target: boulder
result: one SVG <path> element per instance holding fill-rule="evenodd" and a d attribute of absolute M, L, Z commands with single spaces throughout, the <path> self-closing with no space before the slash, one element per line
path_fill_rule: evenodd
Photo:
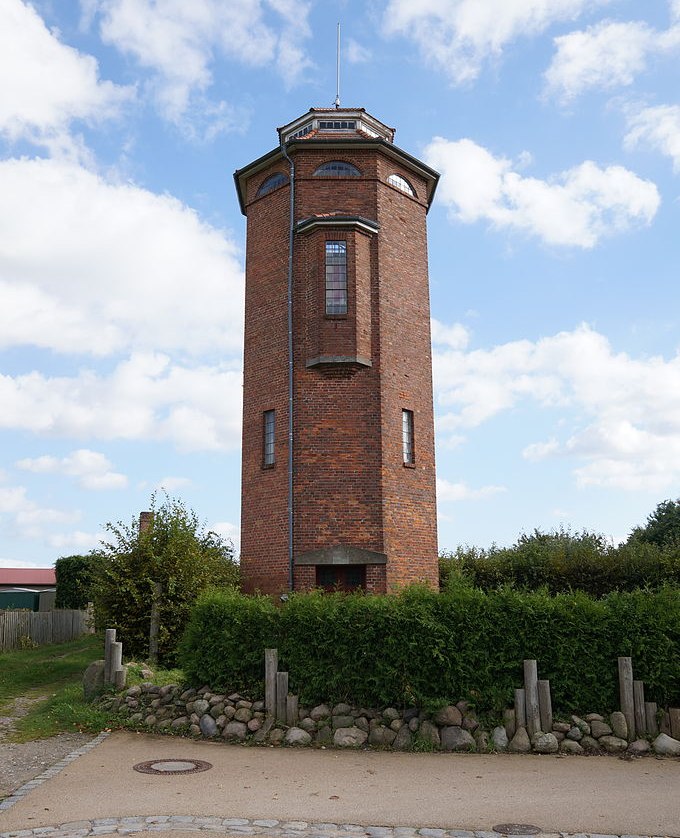
<path fill-rule="evenodd" d="M 627 752 L 628 753 L 634 756 L 642 756 L 648 754 L 651 750 L 651 744 L 645 739 L 637 739 L 628 745 Z"/>
<path fill-rule="evenodd" d="M 680 741 L 671 737 L 664 733 L 662 733 L 653 741 L 652 745 L 654 752 L 659 755 L 670 756 L 680 756 Z"/>
<path fill-rule="evenodd" d="M 308 716 L 302 719 L 299 723 L 299 727 L 306 731 L 310 733 L 316 731 L 317 727 L 317 722 Z"/>
<path fill-rule="evenodd" d="M 519 727 L 514 736 L 508 745 L 508 750 L 512 753 L 528 753 L 531 749 L 531 743 L 525 727 Z"/>
<path fill-rule="evenodd" d="M 489 749 L 489 736 L 487 732 L 480 727 L 473 734 L 475 741 L 477 751 L 483 753 L 487 752 Z"/>
<path fill-rule="evenodd" d="M 503 711 L 503 721 L 508 740 L 512 739 L 516 731 L 516 717 L 514 708 L 510 708 Z"/>
<path fill-rule="evenodd" d="M 216 735 L 218 731 L 216 719 L 210 714 L 205 714 L 200 718 L 199 725 L 202 735 L 206 737 L 212 737 Z"/>
<path fill-rule="evenodd" d="M 580 728 L 574 725 L 569 730 L 566 734 L 566 738 L 577 742 L 581 740 L 584 735 Z"/>
<path fill-rule="evenodd" d="M 283 730 L 279 728 L 275 728 L 270 731 L 269 737 L 269 744 L 276 746 L 281 745 L 284 739 L 285 734 Z"/>
<path fill-rule="evenodd" d="M 623 739 L 628 739 L 628 731 L 627 722 L 624 714 L 620 711 L 616 711 L 610 714 L 610 724 L 614 735 Z"/>
<path fill-rule="evenodd" d="M 354 726 L 354 720 L 353 716 L 349 715 L 333 715 L 332 720 L 332 725 L 334 729 L 345 728 L 349 728 Z"/>
<path fill-rule="evenodd" d="M 451 726 L 460 726 L 462 722 L 462 715 L 460 710 L 454 705 L 449 705 L 439 709 L 434 715 L 433 719 L 436 724 L 442 727 Z"/>
<path fill-rule="evenodd" d="M 597 741 L 600 747 L 602 747 L 607 753 L 620 753 L 626 751 L 629 743 L 625 740 L 611 735 L 602 735 Z"/>
<path fill-rule="evenodd" d="M 448 752 L 467 751 L 475 751 L 475 741 L 470 732 L 459 726 L 447 726 L 440 729 L 441 749 Z"/>
<path fill-rule="evenodd" d="M 345 716 L 351 714 L 351 706 L 345 703 L 337 703 L 333 708 L 331 715 L 336 716 Z"/>
<path fill-rule="evenodd" d="M 560 753 L 583 754 L 585 749 L 576 741 L 567 739 L 565 739 L 559 744 L 559 749 Z"/>
<path fill-rule="evenodd" d="M 394 740 L 392 743 L 392 749 L 400 751 L 407 751 L 411 749 L 413 740 L 413 736 L 408 725 L 404 724 L 398 731 Z"/>
<path fill-rule="evenodd" d="M 329 718 L 331 715 L 331 711 L 329 707 L 325 704 L 321 704 L 313 708 L 310 712 L 310 718 L 317 722 L 325 718 Z"/>
<path fill-rule="evenodd" d="M 584 735 L 579 743 L 584 750 L 585 751 L 591 753 L 600 753 L 600 747 L 597 740 L 592 737 L 588 735 Z"/>
<path fill-rule="evenodd" d="M 285 732 L 284 743 L 291 746 L 305 746 L 311 744 L 312 738 L 308 732 L 298 727 L 291 727 Z"/>
<path fill-rule="evenodd" d="M 498 726 L 493 729 L 491 739 L 493 746 L 496 751 L 506 751 L 508 748 L 509 741 L 506 729 L 504 726 Z"/>
<path fill-rule="evenodd" d="M 547 754 L 550 753 L 556 753 L 559 748 L 559 744 L 553 733 L 545 733 L 538 731 L 532 736 L 531 743 L 533 751 L 537 753 Z"/>
<path fill-rule="evenodd" d="M 368 739 L 369 744 L 376 747 L 388 747 L 392 745 L 397 735 L 397 733 L 388 727 L 380 726 L 375 726 L 370 732 Z"/>
<path fill-rule="evenodd" d="M 365 732 L 356 727 L 350 727 L 336 728 L 333 738 L 334 745 L 338 747 L 358 747 L 362 745 L 366 742 L 367 736 Z"/>
<path fill-rule="evenodd" d="M 87 668 L 84 674 L 82 683 L 83 687 L 84 700 L 89 703 L 98 696 L 104 689 L 104 674 L 105 660 L 95 660 Z"/>
<path fill-rule="evenodd" d="M 202 699 L 198 699 L 193 702 L 193 708 L 191 712 L 195 713 L 200 717 L 209 711 L 210 705 L 208 700 Z"/>
<path fill-rule="evenodd" d="M 578 727 L 583 734 L 590 736 L 591 734 L 591 729 L 589 724 L 584 720 L 576 715 L 572 715 L 572 724 Z"/>
<path fill-rule="evenodd" d="M 250 721 L 253 716 L 252 712 L 249 708 L 239 707 L 235 712 L 233 717 L 235 721 L 246 723 Z"/>
<path fill-rule="evenodd" d="M 425 720 L 420 723 L 419 732 L 420 738 L 426 743 L 438 747 L 440 746 L 440 736 L 438 727 L 429 720 Z"/>
<path fill-rule="evenodd" d="M 247 727 L 245 723 L 238 721 L 231 721 L 226 724 L 222 735 L 225 740 L 233 742 L 241 742 L 245 741 L 247 734 Z"/>
<path fill-rule="evenodd" d="M 400 713 L 395 707 L 389 707 L 384 709 L 382 714 L 384 719 L 389 723 L 395 720 L 400 719 Z"/>
<path fill-rule="evenodd" d="M 591 734 L 594 738 L 599 739 L 603 736 L 612 734 L 612 728 L 607 724 L 604 721 L 595 719 L 590 722 L 591 728 Z"/>

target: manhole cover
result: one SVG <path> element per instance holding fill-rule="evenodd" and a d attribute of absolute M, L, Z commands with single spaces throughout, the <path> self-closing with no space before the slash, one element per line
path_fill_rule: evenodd
<path fill-rule="evenodd" d="M 201 772 L 208 770 L 213 767 L 210 763 L 200 760 L 162 759 L 160 760 L 152 760 L 139 763 L 133 766 L 133 769 L 141 773 L 157 775 L 183 775 Z"/>
<path fill-rule="evenodd" d="M 493 831 L 505 835 L 532 835 L 539 834 L 542 830 L 538 827 L 530 824 L 509 823 L 505 824 L 500 824 L 492 827 Z"/>

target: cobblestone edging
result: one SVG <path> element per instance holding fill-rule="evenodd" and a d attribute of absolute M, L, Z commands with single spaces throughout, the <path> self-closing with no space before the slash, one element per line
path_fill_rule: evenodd
<path fill-rule="evenodd" d="M 203 831 L 232 836 L 266 836 L 270 838 L 513 838 L 512 834 L 458 829 L 415 828 L 411 827 L 360 826 L 355 824 L 309 823 L 302 821 L 280 821 L 273 819 L 256 819 L 182 816 L 140 816 L 141 817 L 106 818 L 71 822 L 52 827 L 42 827 L 0 833 L 0 838 L 87 838 L 112 834 L 129 835 L 142 832 L 191 831 Z M 539 838 L 654 838 L 654 836 L 612 835 L 558 832 L 554 833 L 540 833 Z"/>
<path fill-rule="evenodd" d="M 58 774 L 77 758 L 89 752 L 109 736 L 109 732 L 103 732 L 80 748 L 70 753 L 42 773 L 26 783 L 0 802 L 0 813 L 9 809 L 22 799 L 32 790 Z M 29 835 L 40 833 L 29 830 L 21 832 Z"/>

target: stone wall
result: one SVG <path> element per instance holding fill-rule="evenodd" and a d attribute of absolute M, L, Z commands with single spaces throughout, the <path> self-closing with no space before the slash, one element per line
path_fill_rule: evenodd
<path fill-rule="evenodd" d="M 637 755 L 650 753 L 680 757 L 680 732 L 664 728 L 669 722 L 662 722 L 661 732 L 652 737 L 629 742 L 627 724 L 623 713 L 615 712 L 606 717 L 593 713 L 553 721 L 551 731 L 538 731 L 530 738 L 523 726 L 516 728 L 514 710 L 505 711 L 503 725 L 486 731 L 464 700 L 431 713 L 415 708 L 399 709 L 392 707 L 377 710 L 341 704 L 297 708 L 287 725 L 276 724 L 274 718 L 266 713 L 264 701 L 253 701 L 237 693 L 215 693 L 207 687 L 184 690 L 175 685 L 159 686 L 146 682 L 115 696 L 108 695 L 100 699 L 100 705 L 144 729 L 160 732 L 172 732 L 236 743 L 330 747 L 372 747 L 408 751 L 484 752 L 493 751 L 584 754 L 607 753 Z"/>

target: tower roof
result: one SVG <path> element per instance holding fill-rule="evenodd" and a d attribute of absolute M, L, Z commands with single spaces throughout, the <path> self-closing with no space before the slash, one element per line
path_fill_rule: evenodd
<path fill-rule="evenodd" d="M 311 108 L 307 112 L 289 123 L 277 129 L 280 143 L 278 147 L 234 172 L 234 177 L 241 210 L 245 215 L 245 188 L 248 178 L 269 166 L 276 160 L 284 157 L 283 149 L 291 151 L 316 146 L 339 150 L 343 149 L 379 146 L 382 152 L 423 177 L 427 183 L 427 208 L 431 205 L 440 174 L 394 144 L 395 129 L 385 125 L 362 108 Z"/>

